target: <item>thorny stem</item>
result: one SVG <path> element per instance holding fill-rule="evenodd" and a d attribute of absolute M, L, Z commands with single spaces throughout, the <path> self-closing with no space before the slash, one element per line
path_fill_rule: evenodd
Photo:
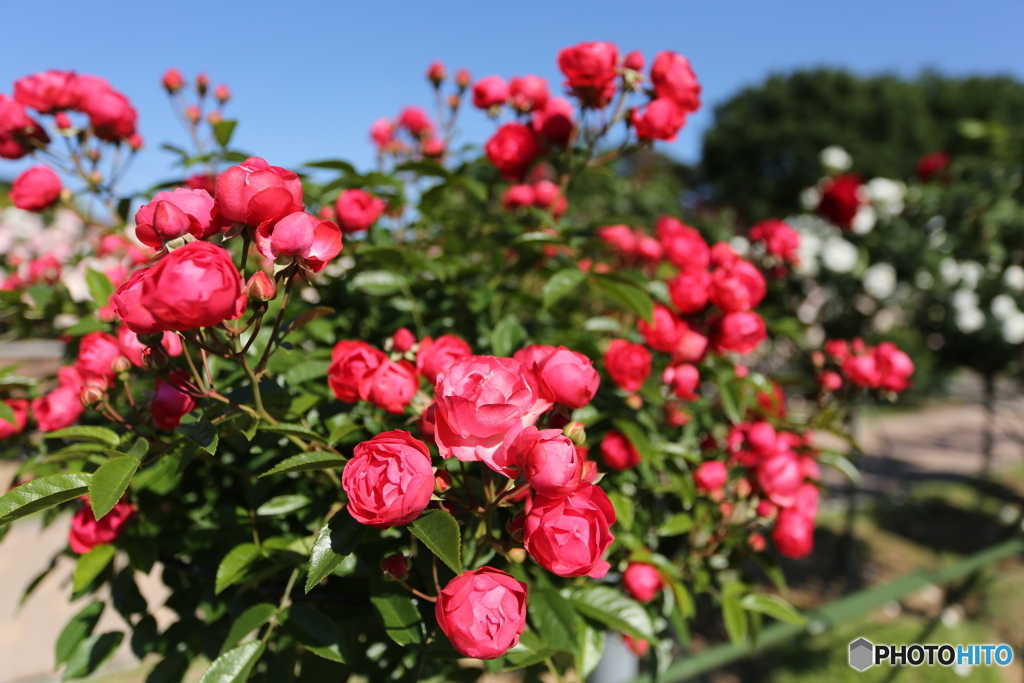
<path fill-rule="evenodd" d="M 410 592 L 420 598 L 432 603 L 436 603 L 438 599 L 436 596 L 431 596 L 427 595 L 416 589 L 411 587 L 404 581 L 398 579 L 397 583 Z"/>

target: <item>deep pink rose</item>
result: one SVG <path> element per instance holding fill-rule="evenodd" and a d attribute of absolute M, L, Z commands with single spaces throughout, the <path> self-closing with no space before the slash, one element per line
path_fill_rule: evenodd
<path fill-rule="evenodd" d="M 725 312 L 748 311 L 757 307 L 766 295 L 766 283 L 763 276 L 753 264 L 744 260 L 738 260 L 729 265 L 716 268 L 712 273 L 709 293 L 711 302 Z"/>
<path fill-rule="evenodd" d="M 41 113 L 48 114 L 63 110 L 77 108 L 79 101 L 80 95 L 77 75 L 73 72 L 64 72 L 52 70 L 19 78 L 14 84 L 14 99 L 26 106 L 35 109 Z"/>
<path fill-rule="evenodd" d="M 752 352 L 768 336 L 764 321 L 757 313 L 746 311 L 727 313 L 717 320 L 713 328 L 710 341 L 713 348 L 718 354 L 732 352 L 743 354 Z"/>
<path fill-rule="evenodd" d="M 160 82 L 168 93 L 173 94 L 182 89 L 185 85 L 185 80 L 181 72 L 176 68 L 170 67 L 165 72 Z"/>
<path fill-rule="evenodd" d="M 258 250 L 265 258 L 273 260 L 283 256 L 290 257 L 304 268 L 314 273 L 322 271 L 342 250 L 342 232 L 337 224 L 329 220 L 322 220 L 304 211 L 300 211 L 285 216 L 275 223 L 263 223 L 255 230 L 255 239 Z"/>
<path fill-rule="evenodd" d="M 682 315 L 696 315 L 705 309 L 709 300 L 709 291 L 711 283 L 711 276 L 706 270 L 684 270 L 668 281 L 668 291 L 673 304 Z"/>
<path fill-rule="evenodd" d="M 565 84 L 585 107 L 599 108 L 606 106 L 615 94 L 618 71 L 618 49 L 613 43 L 601 42 L 584 42 L 572 47 L 561 50 L 558 56 L 558 66 L 566 78 Z"/>
<path fill-rule="evenodd" d="M 143 283 L 151 274 L 151 268 L 144 268 L 134 272 L 127 281 L 121 284 L 108 301 L 117 316 L 128 329 L 139 334 L 149 334 L 164 331 L 156 322 L 146 306 L 142 304 L 142 295 Z"/>
<path fill-rule="evenodd" d="M 301 181 L 297 175 L 285 169 L 269 165 L 263 158 L 251 157 L 240 164 L 228 169 L 217 178 L 216 202 L 219 212 L 226 220 L 255 226 L 274 221 L 303 209 L 303 198 Z"/>
<path fill-rule="evenodd" d="M 138 339 L 138 335 L 129 329 L 125 324 L 118 329 L 118 342 L 122 353 L 135 367 L 145 367 L 143 359 L 143 352 L 147 347 Z M 171 332 L 164 332 L 161 341 L 161 345 L 168 356 L 176 357 L 181 355 L 183 350 L 180 336 Z"/>
<path fill-rule="evenodd" d="M 0 93 L 0 158 L 13 159 L 19 159 L 33 151 L 39 146 L 45 146 L 51 141 L 46 132 L 38 122 L 28 116 L 23 105 L 19 102 Z"/>
<path fill-rule="evenodd" d="M 615 538 L 609 528 L 616 518 L 614 509 L 606 494 L 599 487 L 583 482 L 567 497 L 553 499 L 538 495 L 534 497 L 524 523 L 524 545 L 529 554 L 541 565 L 556 575 L 566 577 L 585 576 L 603 578 L 611 566 L 602 557 Z"/>
<path fill-rule="evenodd" d="M 814 522 L 793 509 L 786 509 L 779 512 L 772 534 L 772 538 L 777 548 L 782 555 L 794 559 L 800 559 L 810 554 L 814 545 Z"/>
<path fill-rule="evenodd" d="M 167 430 L 172 430 L 179 426 L 181 417 L 191 412 L 197 407 L 193 398 L 183 392 L 171 382 L 170 383 L 159 377 L 156 382 L 155 391 L 150 407 L 153 422 L 158 429 Z"/>
<path fill-rule="evenodd" d="M 796 494 L 805 479 L 803 470 L 799 457 L 791 451 L 780 451 L 761 461 L 757 468 L 757 482 L 762 491 L 772 502 L 781 507 L 788 507 L 792 505 Z"/>
<path fill-rule="evenodd" d="M 95 76 L 81 75 L 78 78 L 79 99 L 77 108 L 88 115 L 94 134 L 100 139 L 111 142 L 129 138 L 136 134 L 137 112 L 125 96 L 112 88 L 106 80 Z"/>
<path fill-rule="evenodd" d="M 514 579 L 505 572 L 486 566 L 479 569 L 467 571 L 451 580 L 439 594 L 435 609 L 437 623 L 457 651 L 468 657 L 479 659 L 494 659 L 500 657 L 517 644 L 526 624 L 527 585 Z"/>
<path fill-rule="evenodd" d="M 655 231 L 656 236 L 665 251 L 666 258 L 674 265 L 681 270 L 707 270 L 710 260 L 710 250 L 705 240 L 697 230 L 670 216 L 663 216 L 657 220 Z"/>
<path fill-rule="evenodd" d="M 694 472 L 694 480 L 698 490 L 704 492 L 711 492 L 719 490 L 724 486 L 728 479 L 728 471 L 727 466 L 723 462 L 715 460 L 710 460 L 701 463 Z"/>
<path fill-rule="evenodd" d="M 607 433 L 600 444 L 600 449 L 604 463 L 610 468 L 617 471 L 624 471 L 637 466 L 641 460 L 640 454 L 627 437 L 617 431 L 612 430 Z"/>
<path fill-rule="evenodd" d="M 393 142 L 394 138 L 394 125 L 389 119 L 378 119 L 373 122 L 370 131 L 370 137 L 379 150 L 383 149 Z"/>
<path fill-rule="evenodd" d="M 541 152 L 541 148 L 536 133 L 529 127 L 519 123 L 511 122 L 502 125 L 494 135 L 485 143 L 485 151 L 488 158 L 498 169 L 506 180 L 516 181 L 522 178 L 527 169 Z"/>
<path fill-rule="evenodd" d="M 419 375 L 414 366 L 407 361 L 395 361 L 385 358 L 377 367 L 363 376 L 359 384 L 359 394 L 361 399 L 369 402 L 382 409 L 394 414 L 401 414 L 419 389 Z"/>
<path fill-rule="evenodd" d="M 564 347 L 554 347 L 534 345 L 517 351 L 514 356 L 534 371 L 538 377 L 541 394 L 548 401 L 560 403 L 573 410 L 581 408 L 590 403 L 598 389 L 600 378 L 590 359 L 583 355 L 569 350 Z"/>
<path fill-rule="evenodd" d="M 383 363 L 388 360 L 383 352 L 362 341 L 354 340 L 342 340 L 337 343 L 332 351 L 332 361 L 328 371 L 328 384 L 338 399 L 345 402 L 354 403 L 360 400 L 360 387 L 364 377 L 371 374 Z"/>
<path fill-rule="evenodd" d="M 9 192 L 9 197 L 14 206 L 25 211 L 41 212 L 48 208 L 56 202 L 60 195 L 62 184 L 60 178 L 49 168 L 45 166 L 33 166 L 20 174 L 14 181 Z"/>
<path fill-rule="evenodd" d="M 694 401 L 698 398 L 696 391 L 700 384 L 700 376 L 698 368 L 691 364 L 685 364 L 671 365 L 667 366 L 662 375 L 662 380 L 671 390 L 676 397 L 685 401 Z"/>
<path fill-rule="evenodd" d="M 776 452 L 778 440 L 777 433 L 770 423 L 764 422 L 755 422 L 753 423 L 739 423 L 732 428 L 726 440 L 727 448 L 735 462 L 748 467 L 752 467 Z"/>
<path fill-rule="evenodd" d="M 96 520 L 87 498 L 83 497 L 85 505 L 78 510 L 72 518 L 69 534 L 69 544 L 73 553 L 84 554 L 99 545 L 112 543 L 122 535 L 126 525 L 135 512 L 135 507 L 124 501 L 119 501 L 101 520 Z"/>
<path fill-rule="evenodd" d="M 403 327 L 396 330 L 392 337 L 393 350 L 399 353 L 404 353 L 410 350 L 416 343 L 416 336 L 408 329 Z"/>
<path fill-rule="evenodd" d="M 891 342 L 883 342 L 876 347 L 874 352 L 880 377 L 880 387 L 896 392 L 902 392 L 910 386 L 910 378 L 914 371 L 915 367 L 909 356 Z"/>
<path fill-rule="evenodd" d="M 547 142 L 557 147 L 563 147 L 567 145 L 575 125 L 574 118 L 574 110 L 572 106 L 565 98 L 556 97 L 548 100 L 545 106 L 534 111 L 532 123 L 534 130 Z"/>
<path fill-rule="evenodd" d="M 660 303 L 656 303 L 654 307 L 651 324 L 641 318 L 637 324 L 638 329 L 645 339 L 648 345 L 656 350 L 666 353 L 671 353 L 676 349 L 684 334 L 689 329 L 687 324 L 669 309 Z"/>
<path fill-rule="evenodd" d="M 140 207 L 135 216 L 136 228 L 136 235 L 141 242 L 155 249 L 160 249 L 165 241 L 172 240 L 187 234 L 203 239 L 217 233 L 222 226 L 213 219 L 214 200 L 206 190 L 178 188 L 171 192 L 164 191 L 157 193 L 149 203 Z"/>
<path fill-rule="evenodd" d="M 750 239 L 754 241 L 763 241 L 767 252 L 790 264 L 799 265 L 799 258 L 800 234 L 783 221 L 776 219 L 762 221 L 754 225 L 750 231 Z"/>
<path fill-rule="evenodd" d="M 636 232 L 630 227 L 626 225 L 613 225 L 600 228 L 596 232 L 596 236 L 613 250 L 623 256 L 630 257 L 636 255 L 638 248 L 638 237 Z"/>
<path fill-rule="evenodd" d="M 513 184 L 502 194 L 502 205 L 507 210 L 514 210 L 518 208 L 533 206 L 536 200 L 536 194 L 533 186 L 525 184 Z"/>
<path fill-rule="evenodd" d="M 536 375 L 518 360 L 488 356 L 468 356 L 454 362 L 437 382 L 435 396 L 437 402 L 435 439 L 442 457 L 449 458 L 453 456 L 464 461 L 482 461 L 494 470 L 512 478 L 516 475 L 508 452 L 512 442 L 524 428 L 535 423 L 539 415 L 551 407 L 551 403 L 541 398 Z"/>
<path fill-rule="evenodd" d="M 658 569 L 652 565 L 640 562 L 630 562 L 622 576 L 623 586 L 628 594 L 636 600 L 643 603 L 649 602 L 655 598 L 665 586 L 664 581 Z"/>
<path fill-rule="evenodd" d="M 512 78 L 509 87 L 509 93 L 512 106 L 521 113 L 528 113 L 542 109 L 548 104 L 549 94 L 547 82 L 544 78 L 534 75 Z"/>
<path fill-rule="evenodd" d="M 569 494 L 576 489 L 581 480 L 583 460 L 579 456 L 575 444 L 558 429 L 539 430 L 531 425 L 522 431 L 511 446 L 511 458 L 520 468 L 532 489 L 539 494 L 549 498 L 559 498 Z"/>
<path fill-rule="evenodd" d="M 415 137 L 433 137 L 434 126 L 426 112 L 420 108 L 411 106 L 403 109 L 400 114 L 398 120 L 398 125 L 406 130 Z"/>
<path fill-rule="evenodd" d="M 442 335 L 435 340 L 429 336 L 421 340 L 417 353 L 416 364 L 418 370 L 427 380 L 431 384 L 436 384 L 438 376 L 442 374 L 456 361 L 461 358 L 472 355 L 472 350 L 466 341 L 454 335 Z"/>
<path fill-rule="evenodd" d="M 509 86 L 501 76 L 492 75 L 479 79 L 472 88 L 472 102 L 475 107 L 486 110 L 495 107 L 503 106 L 509 97 Z"/>
<path fill-rule="evenodd" d="M 27 421 L 29 408 L 29 402 L 23 399 L 5 399 L 4 402 L 11 410 L 14 415 L 15 422 L 11 423 L 0 417 L 0 440 L 8 438 L 23 431 Z"/>
<path fill-rule="evenodd" d="M 352 458 L 345 464 L 342 479 L 343 487 L 348 497 L 348 510 L 352 517 L 361 523 L 382 529 L 408 523 L 416 519 L 428 505 L 434 489 L 434 475 L 427 446 L 407 432 L 399 430 L 379 434 L 355 447 Z"/>
<path fill-rule="evenodd" d="M 339 196 L 335 205 L 338 222 L 343 232 L 347 234 L 367 230 L 375 223 L 386 208 L 385 202 L 379 198 L 371 195 L 361 189 L 354 188 L 343 191 Z"/>
<path fill-rule="evenodd" d="M 241 277 L 228 252 L 223 248 L 204 241 L 195 241 L 177 249 L 161 259 L 149 269 L 147 276 L 142 279 L 141 305 L 146 307 L 160 330 L 182 331 L 211 326 L 240 317 L 245 309 L 247 301 Z M 132 329 L 132 322 L 122 317 L 122 321 Z"/>
<path fill-rule="evenodd" d="M 656 265 L 664 258 L 664 249 L 657 240 L 638 229 L 637 255 L 643 262 Z"/>
<path fill-rule="evenodd" d="M 85 410 L 80 399 L 80 387 L 70 386 L 60 386 L 43 396 L 32 400 L 31 405 L 32 414 L 40 430 L 44 432 L 51 432 L 73 425 Z"/>
<path fill-rule="evenodd" d="M 659 98 L 650 102 L 642 112 L 635 108 L 631 111 L 630 120 L 640 140 L 662 140 L 670 142 L 674 142 L 686 119 L 685 113 L 674 100 L 666 98 Z"/>
<path fill-rule="evenodd" d="M 614 339 L 610 344 L 604 356 L 605 367 L 615 384 L 624 391 L 632 393 L 638 391 L 648 377 L 651 371 L 651 353 L 641 345 L 621 339 Z"/>
<path fill-rule="evenodd" d="M 871 353 L 861 355 L 852 355 L 845 359 L 841 366 L 842 372 L 846 379 L 858 386 L 868 388 L 877 388 L 881 381 L 881 374 L 878 368 L 877 357 Z"/>
<path fill-rule="evenodd" d="M 97 331 L 89 333 L 81 339 L 78 356 L 75 363 L 75 367 L 83 378 L 93 377 L 108 380 L 114 379 L 116 373 L 112 366 L 114 362 L 122 355 L 121 347 L 116 337 L 107 333 Z"/>
<path fill-rule="evenodd" d="M 675 102 L 686 113 L 696 111 L 700 106 L 700 98 L 701 88 L 687 58 L 670 51 L 663 51 L 658 53 L 651 67 L 651 80 L 658 98 L 666 98 Z"/>
<path fill-rule="evenodd" d="M 820 497 L 820 492 L 817 486 L 811 483 L 804 483 L 799 488 L 795 494 L 791 508 L 806 518 L 813 521 L 817 517 Z"/>

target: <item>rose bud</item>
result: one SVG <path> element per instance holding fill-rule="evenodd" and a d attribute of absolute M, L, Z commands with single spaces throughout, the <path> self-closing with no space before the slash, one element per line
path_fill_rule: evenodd
<path fill-rule="evenodd" d="M 119 375 L 130 371 L 133 366 L 133 362 L 123 355 L 122 355 L 113 361 L 112 366 L 114 372 Z"/>
<path fill-rule="evenodd" d="M 85 498 L 86 504 L 78 510 L 72 518 L 69 534 L 69 544 L 72 551 L 78 554 L 88 553 L 91 549 L 99 545 L 111 543 L 116 540 L 123 534 L 125 526 L 135 512 L 134 506 L 122 500 L 115 504 L 113 508 L 101 520 L 96 520 L 93 511 Z"/>
<path fill-rule="evenodd" d="M 223 117 L 220 111 L 211 111 L 207 116 L 207 120 L 210 125 L 215 126 L 223 121 Z"/>
<path fill-rule="evenodd" d="M 360 399 L 371 403 L 393 414 L 401 414 L 419 389 L 419 375 L 414 366 L 407 361 L 394 362 L 386 357 L 375 369 L 363 376 L 358 387 Z"/>
<path fill-rule="evenodd" d="M 259 270 L 250 279 L 246 286 L 247 296 L 252 300 L 264 302 L 270 301 L 276 298 L 277 294 L 277 284 L 265 271 Z"/>
<path fill-rule="evenodd" d="M 155 425 L 158 429 L 167 430 L 173 430 L 179 426 L 181 417 L 191 412 L 197 407 L 193 398 L 182 391 L 178 386 L 159 377 L 156 382 L 155 391 L 150 407 L 150 411 Z"/>
<path fill-rule="evenodd" d="M 73 126 L 70 117 L 64 112 L 58 112 L 54 117 L 54 122 L 57 128 L 63 131 L 70 130 Z"/>
<path fill-rule="evenodd" d="M 452 94 L 448 96 L 447 102 L 450 109 L 454 111 L 459 107 L 461 100 L 460 96 L 456 94 Z"/>
<path fill-rule="evenodd" d="M 602 559 L 614 538 L 609 528 L 616 518 L 614 508 L 603 490 L 589 483 L 581 483 L 574 491 L 564 498 L 552 499 L 537 494 L 524 525 L 524 544 L 526 549 L 537 562 L 556 575 L 564 577 L 583 576 L 603 578 L 611 566 Z"/>
<path fill-rule="evenodd" d="M 162 84 L 169 94 L 173 94 L 179 91 L 184 86 L 185 82 L 181 72 L 177 69 L 173 67 L 167 69 L 162 78 Z"/>
<path fill-rule="evenodd" d="M 40 431 L 47 432 L 55 431 L 73 425 L 85 410 L 80 398 L 81 386 L 60 386 L 43 396 L 32 400 L 31 405 L 32 414 Z"/>
<path fill-rule="evenodd" d="M 624 471 L 638 465 L 641 460 L 640 454 L 629 440 L 619 432 L 614 430 L 607 433 L 601 443 L 600 448 L 603 460 L 608 467 L 617 471 Z"/>
<path fill-rule="evenodd" d="M 197 124 L 200 120 L 202 116 L 202 112 L 199 106 L 195 105 L 189 105 L 185 111 L 185 116 L 187 120 L 193 124 Z"/>
<path fill-rule="evenodd" d="M 200 72 L 196 77 L 195 84 L 197 93 L 200 97 L 204 97 L 209 87 L 209 76 L 204 72 Z"/>
<path fill-rule="evenodd" d="M 733 514 L 734 510 L 734 505 L 730 502 L 721 502 L 718 507 L 720 512 L 725 520 L 729 521 Z M 720 495 L 722 493 L 716 492 Z"/>
<path fill-rule="evenodd" d="M 349 234 L 369 229 L 375 223 L 386 208 L 384 201 L 367 193 L 360 189 L 355 188 L 346 190 L 339 195 L 336 204 L 336 211 L 339 225 L 344 233 Z"/>
<path fill-rule="evenodd" d="M 558 498 L 570 494 L 579 484 L 582 471 L 582 463 L 578 456 L 575 444 L 558 430 L 553 429 L 539 430 L 533 426 L 525 428 L 513 442 L 511 448 L 512 461 L 518 464 L 530 485 L 538 494 L 551 498 Z"/>
<path fill-rule="evenodd" d="M 142 136 L 136 133 L 127 138 L 127 143 L 134 153 L 139 150 L 144 146 L 144 142 Z"/>
<path fill-rule="evenodd" d="M 520 208 L 533 206 L 536 200 L 535 191 L 531 185 L 521 184 L 515 184 L 506 189 L 502 196 L 502 205 L 507 210 L 514 210 Z"/>
<path fill-rule="evenodd" d="M 282 168 L 271 166 L 262 158 L 252 157 L 244 162 L 228 169 L 217 178 L 216 202 L 220 213 L 227 221 L 240 222 L 256 226 L 279 219 L 303 209 L 303 196 L 301 182 L 297 175 Z"/>
<path fill-rule="evenodd" d="M 435 88 L 439 87 L 444 81 L 447 75 L 444 65 L 439 61 L 433 61 L 427 70 L 427 79 L 432 83 Z"/>
<path fill-rule="evenodd" d="M 219 84 L 214 91 L 214 96 L 220 104 L 224 104 L 231 98 L 231 92 L 228 86 L 224 84 Z"/>
<path fill-rule="evenodd" d="M 763 552 L 766 546 L 766 541 L 763 535 L 754 532 L 748 539 L 748 544 L 754 552 Z"/>
<path fill-rule="evenodd" d="M 399 353 L 404 353 L 412 348 L 416 343 L 415 335 L 411 331 L 406 328 L 401 328 L 396 331 L 392 337 L 392 348 Z"/>
<path fill-rule="evenodd" d="M 528 168 L 542 151 L 536 133 L 529 127 L 519 123 L 512 122 L 502 125 L 494 135 L 485 143 L 485 151 L 488 158 L 498 169 L 506 180 L 514 181 L 521 179 Z"/>
<path fill-rule="evenodd" d="M 428 336 L 421 340 L 418 348 L 416 362 L 417 370 L 427 379 L 428 383 L 432 385 L 436 383 L 438 376 L 448 370 L 458 359 L 472 355 L 472 350 L 466 341 L 454 335 L 442 335 L 435 340 Z"/>
<path fill-rule="evenodd" d="M 85 407 L 89 407 L 97 404 L 101 402 L 105 395 L 104 389 L 100 386 L 91 383 L 82 386 L 79 396 L 81 404 Z"/>
<path fill-rule="evenodd" d="M 506 556 L 511 563 L 520 564 L 524 563 L 529 556 L 525 549 L 520 547 L 512 547 L 506 552 Z"/>
<path fill-rule="evenodd" d="M 467 571 L 453 579 L 439 594 L 435 609 L 437 623 L 457 651 L 466 656 L 478 659 L 494 659 L 500 657 L 517 644 L 526 624 L 527 586 L 501 571 L 486 566 L 479 569 Z"/>
<path fill-rule="evenodd" d="M 610 344 L 604 356 L 605 367 L 615 384 L 624 391 L 632 393 L 638 391 L 642 386 L 651 372 L 651 356 L 649 351 L 642 346 L 622 339 L 614 339 Z"/>
<path fill-rule="evenodd" d="M 562 347 L 531 345 L 516 352 L 513 357 L 526 365 L 536 373 L 540 386 L 540 390 L 545 399 L 562 404 L 571 409 L 579 409 L 590 403 L 598 389 L 600 378 L 591 361 L 585 356 Z"/>
<path fill-rule="evenodd" d="M 814 522 L 794 510 L 787 509 L 780 512 L 772 533 L 772 538 L 781 555 L 794 559 L 800 559 L 810 554 L 813 549 L 814 541 Z"/>
<path fill-rule="evenodd" d="M 749 374 L 749 368 L 745 365 L 737 364 L 734 369 L 735 376 L 740 379 L 746 378 Z"/>
<path fill-rule="evenodd" d="M 642 71 L 645 64 L 645 60 L 641 51 L 635 50 L 626 55 L 623 61 L 623 67 L 637 72 Z"/>
<path fill-rule="evenodd" d="M 45 210 L 54 204 L 60 197 L 62 186 L 60 178 L 49 168 L 45 166 L 33 166 L 20 174 L 14 181 L 9 192 L 9 197 L 14 206 L 25 211 L 40 212 Z"/>
<path fill-rule="evenodd" d="M 677 402 L 670 401 L 666 403 L 664 408 L 665 420 L 669 426 L 675 428 L 684 426 L 690 422 L 691 418 L 690 413 Z"/>
<path fill-rule="evenodd" d="M 408 561 L 403 553 L 395 553 L 382 559 L 380 566 L 385 575 L 385 579 L 389 580 L 400 581 L 406 579 L 409 573 Z"/>
<path fill-rule="evenodd" d="M 444 142 L 438 138 L 431 138 L 421 142 L 421 151 L 425 157 L 432 158 L 438 158 L 444 155 L 445 149 Z"/>
<path fill-rule="evenodd" d="M 728 480 L 728 470 L 724 462 L 714 460 L 710 460 L 700 464 L 694 472 L 694 480 L 698 490 L 704 492 L 710 492 L 720 490 Z"/>
<path fill-rule="evenodd" d="M 336 344 L 332 352 L 332 362 L 328 371 L 328 384 L 338 399 L 345 402 L 354 403 L 360 400 L 359 387 L 364 377 L 370 374 L 386 360 L 387 356 L 382 352 L 361 341 L 343 340 Z"/>
<path fill-rule="evenodd" d="M 458 69 L 455 78 L 456 84 L 461 91 L 466 89 L 469 85 L 471 81 L 471 76 L 467 69 Z"/>
<path fill-rule="evenodd" d="M 669 142 L 674 142 L 686 119 L 685 114 L 674 101 L 665 98 L 661 98 L 651 101 L 642 112 L 638 108 L 633 108 L 630 113 L 630 121 L 640 140 L 663 140 Z"/>
<path fill-rule="evenodd" d="M 564 427 L 562 431 L 564 435 L 568 438 L 577 446 L 583 446 L 586 441 L 586 434 L 584 425 L 580 422 L 571 422 Z"/>
<path fill-rule="evenodd" d="M 219 232 L 221 226 L 213 219 L 214 200 L 206 190 L 178 188 L 171 192 L 163 191 L 154 196 L 153 200 L 139 208 L 135 216 L 136 228 L 136 235 L 141 242 L 155 249 L 163 247 L 165 242 L 189 234 L 199 239 L 203 239 Z"/>
<path fill-rule="evenodd" d="M 452 478 L 450 473 L 444 470 L 436 470 L 435 475 L 434 492 L 437 494 L 442 494 L 450 489 L 452 485 Z"/>
<path fill-rule="evenodd" d="M 628 634 L 623 633 L 622 638 L 623 642 L 636 656 L 641 658 L 645 656 L 649 650 L 649 643 L 647 640 L 640 638 L 635 638 Z"/>
<path fill-rule="evenodd" d="M 736 496 L 739 498 L 747 498 L 753 491 L 753 487 L 749 480 L 744 478 L 737 481 L 736 484 Z"/>
<path fill-rule="evenodd" d="M 506 523 L 506 530 L 515 542 L 522 542 L 524 534 L 524 526 L 526 517 L 523 513 L 515 516 Z"/>
<path fill-rule="evenodd" d="M 759 517 L 766 518 L 770 518 L 774 516 L 777 511 L 777 507 L 771 502 L 766 500 L 761 500 L 756 507 L 756 513 Z"/>
<path fill-rule="evenodd" d="M 542 208 L 550 208 L 561 196 L 562 192 L 560 187 L 555 183 L 545 178 L 534 183 L 533 187 L 536 205 Z"/>
<path fill-rule="evenodd" d="M 345 464 L 342 477 L 342 485 L 349 499 L 348 511 L 358 522 L 382 529 L 406 524 L 416 519 L 429 504 L 434 488 L 435 479 L 427 446 L 406 431 L 396 430 L 379 434 L 355 447 L 352 458 Z"/>
<path fill-rule="evenodd" d="M 658 570 L 652 565 L 639 562 L 630 562 L 622 576 L 623 586 L 628 594 L 638 601 L 644 603 L 652 601 L 664 587 L 664 581 Z"/>
<path fill-rule="evenodd" d="M 695 401 L 698 397 L 695 391 L 700 385 L 699 371 L 694 365 L 688 364 L 668 365 L 663 373 L 662 380 L 672 391 L 677 398 L 688 401 Z"/>
<path fill-rule="evenodd" d="M 513 78 L 508 88 L 512 106 L 521 113 L 527 113 L 544 108 L 548 102 L 549 96 L 547 82 L 544 78 L 534 75 L 528 75 L 520 78 Z"/>

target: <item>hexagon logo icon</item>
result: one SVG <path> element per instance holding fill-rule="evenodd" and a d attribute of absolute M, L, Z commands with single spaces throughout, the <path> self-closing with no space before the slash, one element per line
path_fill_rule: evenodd
<path fill-rule="evenodd" d="M 849 665 L 853 668 L 859 671 L 863 671 L 873 665 L 873 644 L 862 637 L 850 643 L 849 648 Z"/>

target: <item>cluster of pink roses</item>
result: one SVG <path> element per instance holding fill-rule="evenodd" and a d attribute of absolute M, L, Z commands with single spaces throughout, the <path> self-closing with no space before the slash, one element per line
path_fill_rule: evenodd
<path fill-rule="evenodd" d="M 884 342 L 876 346 L 868 346 L 859 337 L 850 341 L 833 339 L 825 343 L 825 353 L 816 352 L 813 359 L 819 371 L 819 387 L 826 393 L 838 391 L 842 386 L 844 378 L 855 386 L 868 389 L 880 389 L 900 393 L 911 386 L 911 377 L 915 369 L 912 359 L 892 342 Z M 839 371 L 824 368 L 830 360 Z"/>
<path fill-rule="evenodd" d="M 774 259 L 772 273 L 778 276 L 784 275 L 789 265 L 796 266 L 800 265 L 799 255 L 800 239 L 799 233 L 783 221 L 776 219 L 768 219 L 755 224 L 749 231 L 749 239 L 756 244 L 762 244 L 766 254 Z"/>
<path fill-rule="evenodd" d="M 534 207 L 551 212 L 555 220 L 559 219 L 567 209 L 567 201 L 560 187 L 553 181 L 545 177 L 540 177 L 529 183 L 522 183 L 512 185 L 506 189 L 502 196 L 502 205 L 509 210 L 514 210 L 527 207 Z"/>
<path fill-rule="evenodd" d="M 404 107 L 395 119 L 378 119 L 371 125 L 370 136 L 380 155 L 388 154 L 400 157 L 413 155 L 417 153 L 426 158 L 441 158 L 445 152 L 445 141 L 437 135 L 437 127 L 428 114 L 421 108 L 413 106 Z M 452 111 L 456 111 L 465 87 L 460 85 L 458 95 L 454 96 Z M 468 84 L 468 74 L 466 80 Z"/>

